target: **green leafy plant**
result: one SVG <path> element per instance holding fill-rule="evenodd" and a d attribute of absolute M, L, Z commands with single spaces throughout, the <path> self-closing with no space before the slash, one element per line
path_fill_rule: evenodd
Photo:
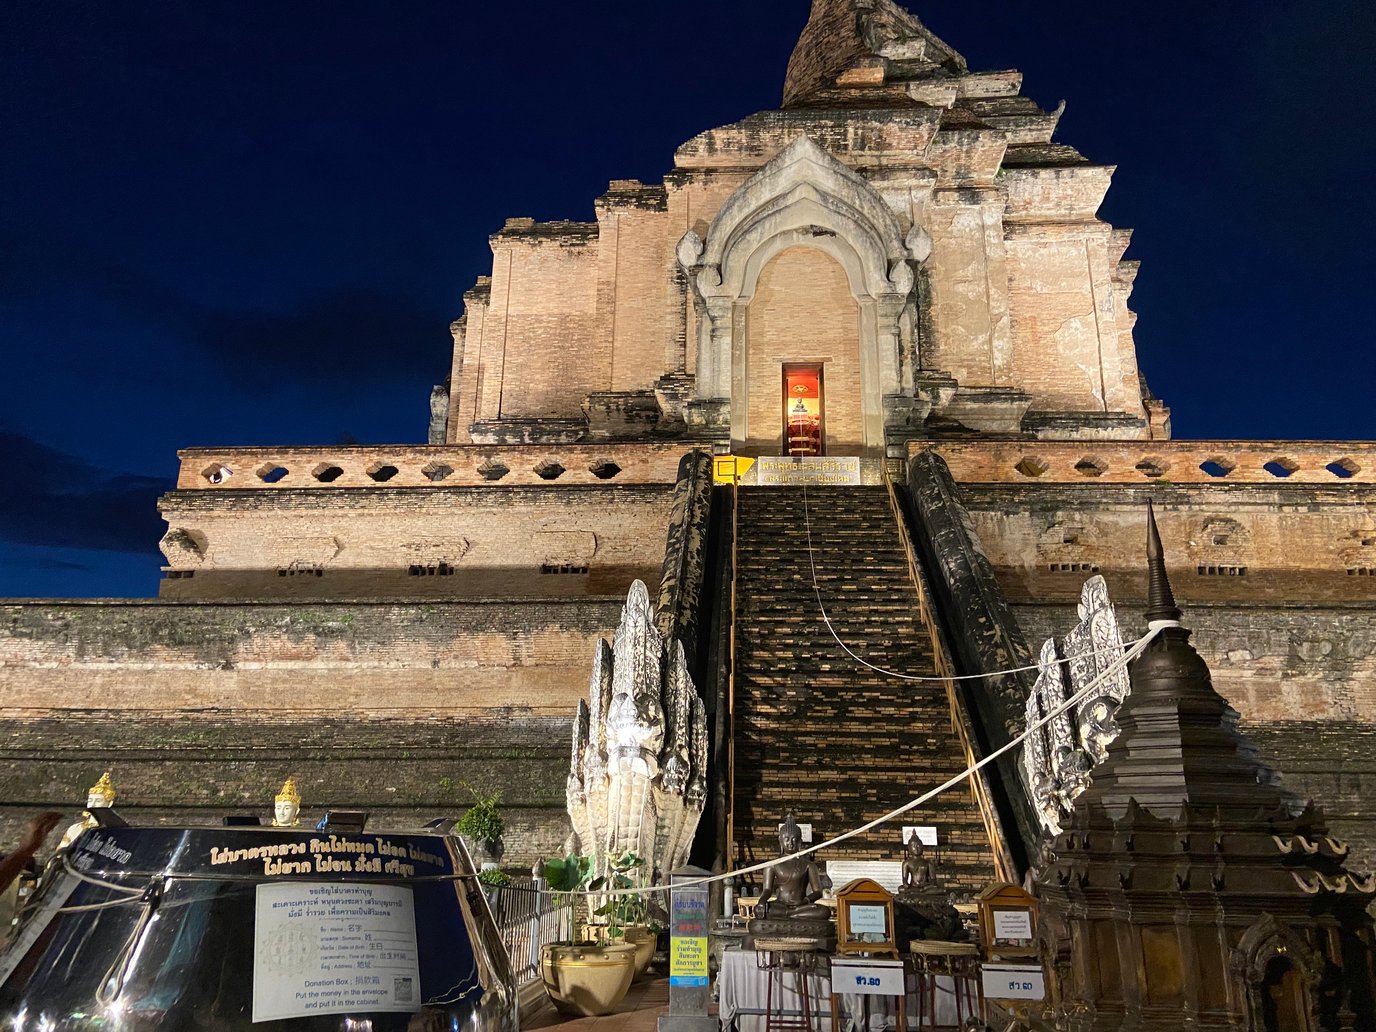
<path fill-rule="evenodd" d="M 543 868 L 543 877 L 554 897 L 556 904 L 561 907 L 573 905 L 572 894 L 581 891 L 587 884 L 592 874 L 593 866 L 592 858 L 571 853 L 564 857 L 556 857 L 545 860 Z"/>
<path fill-rule="evenodd" d="M 627 926 L 649 923 L 648 897 L 643 894 L 610 895 L 606 902 L 594 911 L 595 916 L 607 918 L 607 931 L 609 942 L 624 937 Z M 629 849 L 620 853 L 610 855 L 608 859 L 608 874 L 594 880 L 588 888 L 592 891 L 606 889 L 621 890 L 639 887 L 636 872 L 644 868 L 645 860 Z"/>
<path fill-rule="evenodd" d="M 481 871 L 478 875 L 479 882 L 488 887 L 502 887 L 511 885 L 513 880 L 510 875 L 497 868 L 489 868 Z"/>
<path fill-rule="evenodd" d="M 505 828 L 504 820 L 499 809 L 500 793 L 482 794 L 470 788 L 475 801 L 473 805 L 455 825 L 455 831 L 475 842 L 494 843 L 501 839 Z"/>

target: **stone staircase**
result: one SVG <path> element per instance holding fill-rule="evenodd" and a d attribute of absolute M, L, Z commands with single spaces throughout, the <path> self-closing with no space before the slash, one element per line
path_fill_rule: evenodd
<path fill-rule="evenodd" d="M 823 621 L 812 586 L 802 488 L 740 488 L 737 516 L 734 693 L 734 848 L 738 865 L 775 856 L 777 825 L 790 810 L 800 823 L 812 822 L 815 842 L 862 824 L 933 788 L 965 768 L 964 753 L 953 727 L 946 691 L 940 682 L 906 682 L 865 668 L 841 651 Z M 935 676 L 933 645 L 921 620 L 900 534 L 884 487 L 811 488 L 806 493 L 820 594 L 837 634 L 855 654 L 880 667 L 913 675 Z M 995 878 L 994 854 L 978 808 L 968 787 L 955 788 L 901 819 L 819 855 L 819 860 L 901 860 L 901 825 L 936 825 L 940 844 L 934 855 L 941 877 L 957 891 L 979 890 Z"/>

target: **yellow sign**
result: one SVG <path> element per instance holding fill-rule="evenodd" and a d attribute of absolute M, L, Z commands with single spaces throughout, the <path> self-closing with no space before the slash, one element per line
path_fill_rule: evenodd
<path fill-rule="evenodd" d="M 704 937 L 671 936 L 670 969 L 671 985 L 680 986 L 704 986 L 708 984 L 708 939 Z"/>
<path fill-rule="evenodd" d="M 756 462 L 754 458 L 730 455 L 714 456 L 714 482 L 721 484 L 733 484 L 739 482 Z"/>

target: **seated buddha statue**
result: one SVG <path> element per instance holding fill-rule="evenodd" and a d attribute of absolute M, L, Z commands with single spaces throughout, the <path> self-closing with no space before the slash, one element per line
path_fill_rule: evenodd
<path fill-rule="evenodd" d="M 948 892 L 938 881 L 933 863 L 926 857 L 923 844 L 914 831 L 907 840 L 902 869 L 902 883 L 895 897 L 895 921 L 900 937 L 911 940 L 965 941 L 968 936 Z"/>
<path fill-rule="evenodd" d="M 934 869 L 930 860 L 925 857 L 924 846 L 915 831 L 907 840 L 905 854 L 902 866 L 902 882 L 897 897 L 904 898 L 941 894 L 942 890 L 936 883 Z"/>
<path fill-rule="evenodd" d="M 765 871 L 763 890 L 758 902 L 758 909 L 771 919 L 788 919 L 811 920 L 830 918 L 830 909 L 816 902 L 823 894 L 820 871 L 812 856 L 796 857 L 802 843 L 801 830 L 790 814 L 778 831 L 781 861 Z"/>
<path fill-rule="evenodd" d="M 835 942 L 831 909 L 817 902 L 823 894 L 822 876 L 818 864 L 809 856 L 797 856 L 802 844 L 801 830 L 790 814 L 779 828 L 780 859 L 765 871 L 763 888 L 756 909 L 757 917 L 749 923 L 748 930 L 753 944 L 754 937 L 779 937 L 814 940 L 815 948 L 825 949 Z"/>
<path fill-rule="evenodd" d="M 58 847 L 59 850 L 67 850 L 82 832 L 98 826 L 95 817 L 90 813 L 91 809 L 112 807 L 116 796 L 109 772 L 104 772 L 96 784 L 89 789 L 86 801 L 86 811 L 82 814 L 82 819 L 69 826 Z"/>

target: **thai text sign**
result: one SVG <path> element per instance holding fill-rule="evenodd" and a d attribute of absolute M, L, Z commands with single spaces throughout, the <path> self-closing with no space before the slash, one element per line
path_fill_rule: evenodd
<path fill-rule="evenodd" d="M 993 914 L 995 938 L 1000 941 L 1029 941 L 1033 938 L 1031 912 L 1026 910 L 995 910 Z"/>
<path fill-rule="evenodd" d="M 1045 998 L 1045 976 L 1042 967 L 1026 965 L 985 964 L 982 969 L 983 991 L 986 999 L 1037 1001 Z"/>
<path fill-rule="evenodd" d="M 758 485 L 782 486 L 795 485 L 823 486 L 861 485 L 861 459 L 857 457 L 800 457 L 764 456 L 759 459 L 755 467 Z"/>
<path fill-rule="evenodd" d="M 412 1012 L 421 1010 L 420 979 L 412 888 L 404 886 L 315 882 L 260 883 L 256 889 L 253 1022 L 347 1012 Z"/>
<path fill-rule="evenodd" d="M 869 961 L 853 960 L 842 961 L 836 960 L 831 963 L 831 982 L 834 994 L 845 994 L 900 996 L 904 994 L 904 969 L 901 961 L 873 960 Z"/>
<path fill-rule="evenodd" d="M 708 985 L 708 894 L 705 884 L 684 887 L 674 886 L 671 895 L 670 986 L 704 987 Z"/>

